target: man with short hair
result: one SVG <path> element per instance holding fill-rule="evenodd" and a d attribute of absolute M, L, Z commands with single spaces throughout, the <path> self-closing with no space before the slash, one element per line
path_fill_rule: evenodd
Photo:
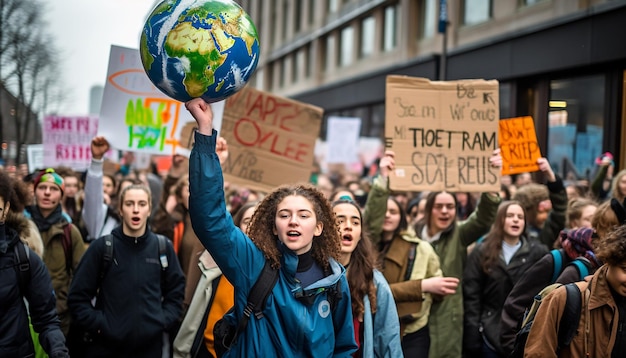
<path fill-rule="evenodd" d="M 61 321 L 61 327 L 66 336 L 69 330 L 70 318 L 67 306 L 67 297 L 72 275 L 86 249 L 79 230 L 67 220 L 62 211 L 61 202 L 65 188 L 63 178 L 51 168 L 39 173 L 34 181 L 35 205 L 27 206 L 24 213 L 36 224 L 41 236 L 44 246 L 43 260 L 50 274 L 56 297 L 56 304 L 57 312 Z"/>

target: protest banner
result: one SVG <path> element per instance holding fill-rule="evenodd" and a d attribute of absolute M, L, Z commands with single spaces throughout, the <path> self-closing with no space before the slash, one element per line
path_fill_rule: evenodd
<path fill-rule="evenodd" d="M 308 182 L 313 169 L 315 143 L 321 127 L 323 112 L 321 108 L 264 92 L 248 86 L 226 100 L 221 135 L 227 140 L 229 151 L 228 159 L 222 166 L 224 177 L 226 181 L 256 190 L 267 192 L 282 184 L 301 182 Z"/>
<path fill-rule="evenodd" d="M 327 120 L 327 151 L 326 162 L 330 164 L 339 163 L 349 165 L 359 161 L 358 152 L 358 145 L 361 127 L 361 118 L 330 116 Z"/>
<path fill-rule="evenodd" d="M 43 144 L 31 144 L 27 146 L 28 170 L 31 173 L 38 169 L 44 169 L 44 149 Z"/>
<path fill-rule="evenodd" d="M 537 140 L 533 118 L 529 116 L 499 120 L 499 143 L 503 160 L 502 175 L 508 175 L 538 171 L 539 167 L 537 161 L 541 156 L 540 149 Z"/>
<path fill-rule="evenodd" d="M 62 116 L 50 115 L 44 117 L 43 126 L 42 137 L 44 152 L 44 166 L 49 167 L 66 166 L 78 171 L 84 170 L 88 168 L 91 160 L 91 153 L 90 146 L 91 140 L 96 134 L 98 130 L 98 118 L 91 116 Z"/>
<path fill-rule="evenodd" d="M 111 46 L 109 64 L 100 113 L 100 126 L 98 134 L 106 137 L 113 148 L 129 151 L 165 155 L 179 154 L 188 155 L 188 151 L 181 147 L 180 143 L 181 129 L 189 122 L 196 123 L 190 113 L 185 109 L 184 104 L 165 95 L 154 86 L 143 69 L 138 50 L 115 46 Z M 214 128 L 219 130 L 221 125 L 224 101 L 211 104 L 214 115 Z"/>
<path fill-rule="evenodd" d="M 386 86 L 385 119 L 385 146 L 395 152 L 396 170 L 390 175 L 390 189 L 402 191 L 443 190 L 453 192 L 500 191 L 500 169 L 490 166 L 489 158 L 498 145 L 497 140 L 499 113 L 499 89 L 497 80 L 431 81 L 427 79 L 403 76 L 388 76 Z"/>

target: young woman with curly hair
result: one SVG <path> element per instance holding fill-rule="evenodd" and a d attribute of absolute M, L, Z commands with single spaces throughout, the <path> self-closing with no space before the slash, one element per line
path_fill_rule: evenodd
<path fill-rule="evenodd" d="M 377 270 L 377 255 L 370 240 L 363 229 L 363 219 L 361 211 L 357 203 L 346 195 L 331 204 L 342 234 L 340 263 L 348 270 L 346 274 L 350 288 L 352 303 L 352 310 L 355 333 L 359 350 L 353 357 L 397 357 L 402 356 L 399 322 L 393 295 L 386 280 L 381 272 Z"/>
<path fill-rule="evenodd" d="M 529 240 L 526 236 L 527 217 L 525 211 L 518 201 L 508 201 L 501 204 L 497 212 L 495 221 L 484 241 L 477 245 L 468 257 L 463 277 L 464 285 L 463 293 L 464 311 L 464 351 L 466 356 L 477 357 L 506 357 L 508 352 L 504 352 L 500 344 L 500 319 L 505 300 L 516 283 L 532 265 L 546 254 L 548 250 L 544 245 L 535 240 Z"/>
<path fill-rule="evenodd" d="M 262 356 L 273 357 L 277 356 L 350 357 L 356 350 L 349 288 L 344 269 L 338 262 L 341 240 L 333 212 L 327 199 L 319 190 L 308 184 L 282 186 L 269 193 L 259 204 L 248 228 L 247 235 L 235 226 L 224 200 L 224 182 L 218 156 L 225 151 L 225 141 L 217 140 L 217 132 L 212 129 L 213 116 L 210 106 L 203 99 L 194 99 L 186 103 L 186 107 L 199 125 L 190 159 L 190 212 L 192 225 L 198 237 L 212 256 L 225 276 L 235 287 L 234 313 L 226 318 L 233 322 L 239 322 L 251 290 L 267 262 L 278 271 L 278 279 L 267 298 L 260 317 L 251 314 L 247 325 L 239 333 L 225 357 Z"/>

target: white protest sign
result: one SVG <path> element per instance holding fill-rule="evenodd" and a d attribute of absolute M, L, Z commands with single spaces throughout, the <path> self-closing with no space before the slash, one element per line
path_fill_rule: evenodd
<path fill-rule="evenodd" d="M 44 169 L 44 148 L 43 144 L 32 144 L 27 146 L 28 168 L 28 172 L 32 172 L 37 169 Z"/>
<path fill-rule="evenodd" d="M 100 113 L 100 126 L 98 134 L 106 137 L 114 148 L 122 150 L 155 154 L 170 155 L 177 153 L 186 155 L 190 152 L 180 146 L 181 130 L 187 122 L 195 122 L 190 113 L 185 109 L 184 104 L 165 95 L 154 86 L 143 69 L 138 50 L 115 46 L 111 46 L 109 64 Z M 214 128 L 219 131 L 221 127 L 224 105 L 224 101 L 211 104 L 214 116 Z"/>
<path fill-rule="evenodd" d="M 90 144 L 92 139 L 96 134 L 98 130 L 98 118 L 91 116 L 56 116 L 53 115 L 44 117 L 43 130 L 44 166 L 48 167 L 67 166 L 75 170 L 82 171 L 89 167 L 91 156 Z"/>
<path fill-rule="evenodd" d="M 361 119 L 352 117 L 342 117 L 330 116 L 328 119 L 327 144 L 328 142 L 327 153 L 327 163 L 336 163 L 351 164 L 359 161 L 358 154 L 359 149 L 358 145 L 361 127 Z"/>

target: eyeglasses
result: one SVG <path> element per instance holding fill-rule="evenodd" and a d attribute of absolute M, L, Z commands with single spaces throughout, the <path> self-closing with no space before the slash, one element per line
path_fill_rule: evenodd
<path fill-rule="evenodd" d="M 448 211 L 452 211 L 455 210 L 456 206 L 455 204 L 434 204 L 433 207 L 433 209 L 439 211 L 443 210 L 444 206 Z"/>

